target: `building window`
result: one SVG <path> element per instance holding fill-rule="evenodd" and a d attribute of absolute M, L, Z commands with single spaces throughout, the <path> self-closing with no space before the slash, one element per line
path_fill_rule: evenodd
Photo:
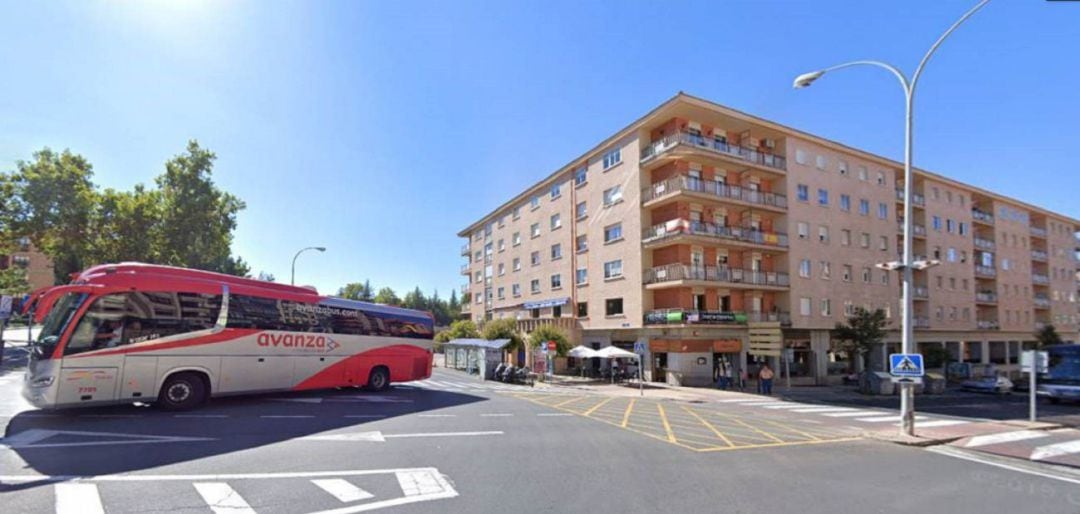
<path fill-rule="evenodd" d="M 540 207 L 540 201 L 538 196 L 533 196 L 530 201 L 530 209 L 534 210 Z"/>
<path fill-rule="evenodd" d="M 851 242 L 851 231 L 848 229 L 841 229 L 841 246 L 850 246 Z"/>
<path fill-rule="evenodd" d="M 821 279 L 826 280 L 831 279 L 831 263 L 828 261 L 819 261 L 819 267 L 820 271 Z"/>
<path fill-rule="evenodd" d="M 579 169 L 575 172 L 574 182 L 575 180 L 575 186 L 581 186 L 587 182 L 587 168 L 583 167 Z"/>
<path fill-rule="evenodd" d="M 623 315 L 623 298 L 614 298 L 612 299 L 607 299 L 605 302 L 605 314 L 609 316 Z"/>
<path fill-rule="evenodd" d="M 550 196 L 552 200 L 559 198 L 561 195 L 561 184 L 556 183 L 552 185 L 550 192 Z"/>
<path fill-rule="evenodd" d="M 512 262 L 512 269 L 515 273 L 516 272 L 521 270 L 521 263 L 520 258 L 515 257 Z"/>
<path fill-rule="evenodd" d="M 941 231 L 942 225 L 942 221 L 940 217 L 935 215 L 933 216 L 932 217 L 932 226 L 933 230 L 937 231 Z"/>
<path fill-rule="evenodd" d="M 808 202 L 808 186 L 803 184 L 797 184 L 797 198 L 799 201 Z"/>
<path fill-rule="evenodd" d="M 556 213 L 550 217 L 550 225 L 552 231 L 556 229 L 561 228 L 561 218 L 560 214 Z"/>
<path fill-rule="evenodd" d="M 532 266 L 536 266 L 540 264 L 541 260 L 540 259 L 540 255 L 539 251 L 533 251 L 530 258 Z"/>
<path fill-rule="evenodd" d="M 886 182 L 885 178 L 885 174 L 883 172 L 879 171 L 876 176 L 877 176 L 877 184 L 880 186 L 884 186 Z"/>
<path fill-rule="evenodd" d="M 822 244 L 827 244 L 829 240 L 829 230 L 827 226 L 819 226 L 819 232 L 818 230 L 819 238 L 819 242 L 824 243 Z"/>
<path fill-rule="evenodd" d="M 947 261 L 950 262 L 956 262 L 957 260 L 957 256 L 956 249 L 950 246 L 947 250 Z"/>
<path fill-rule="evenodd" d="M 870 234 L 865 232 L 860 234 L 860 246 L 863 248 L 870 248 Z"/>
<path fill-rule="evenodd" d="M 821 315 L 824 317 L 829 317 L 832 315 L 831 310 L 831 299 L 822 299 L 820 303 L 821 303 Z"/>
<path fill-rule="evenodd" d="M 866 167 L 862 165 L 859 165 L 857 169 L 858 173 L 858 179 L 862 181 L 866 181 L 867 179 L 868 171 Z"/>
<path fill-rule="evenodd" d="M 604 228 L 604 239 L 605 243 L 608 243 L 617 241 L 622 240 L 622 236 L 621 223 L 617 223 Z"/>
<path fill-rule="evenodd" d="M 959 222 L 958 225 L 958 231 L 959 235 L 967 235 L 967 227 L 965 222 Z"/>
<path fill-rule="evenodd" d="M 576 270 L 575 277 L 576 284 L 587 284 L 587 268 L 580 268 Z"/>
<path fill-rule="evenodd" d="M 841 176 L 848 176 L 848 163 L 843 160 L 838 160 L 838 171 Z"/>
<path fill-rule="evenodd" d="M 849 195 L 845 194 L 840 195 L 839 205 L 841 210 L 846 212 L 850 212 L 851 206 L 851 200 Z"/>
<path fill-rule="evenodd" d="M 799 267 L 799 276 L 803 278 L 810 278 L 811 274 L 811 263 L 809 259 L 801 259 Z"/>
<path fill-rule="evenodd" d="M 530 229 L 530 233 L 532 238 L 535 238 L 540 236 L 540 225 L 539 223 L 535 223 L 531 225 Z"/>
<path fill-rule="evenodd" d="M 498 251 L 502 253 L 505 249 L 505 244 L 504 239 L 500 238 L 497 243 Z"/>
<path fill-rule="evenodd" d="M 880 281 L 882 285 L 888 285 L 889 283 L 889 272 L 887 271 L 882 271 Z"/>
<path fill-rule="evenodd" d="M 603 202 L 605 206 L 609 206 L 619 202 L 622 200 L 622 195 L 621 186 L 616 186 L 603 191 Z"/>
<path fill-rule="evenodd" d="M 483 279 L 482 272 L 478 271 L 474 273 L 474 280 L 477 284 L 478 283 L 482 282 Z"/>
<path fill-rule="evenodd" d="M 827 166 L 827 158 L 822 155 L 816 155 L 816 167 L 820 170 L 825 170 Z"/>
<path fill-rule="evenodd" d="M 575 210 L 576 218 L 580 220 L 587 216 L 587 205 L 584 201 L 577 204 Z"/>
<path fill-rule="evenodd" d="M 561 289 L 561 274 L 552 274 L 551 277 L 551 288 L 554 290 Z"/>
<path fill-rule="evenodd" d="M 842 273 L 842 280 L 845 282 L 851 282 L 852 269 L 852 265 L 844 265 Z"/>
<path fill-rule="evenodd" d="M 879 203 L 878 214 L 878 218 L 884 220 L 888 220 L 888 207 L 886 203 Z"/>
<path fill-rule="evenodd" d="M 505 264 L 503 263 L 499 263 L 498 266 L 498 275 L 502 277 L 505 273 Z"/>
<path fill-rule="evenodd" d="M 797 235 L 799 239 L 808 239 L 809 233 L 809 227 L 808 223 L 804 222 L 797 222 Z"/>
<path fill-rule="evenodd" d="M 888 236 L 880 236 L 879 249 L 882 251 L 888 251 L 888 248 L 889 240 Z"/>
<path fill-rule="evenodd" d="M 515 297 L 519 297 L 521 296 L 520 285 L 518 284 L 513 284 L 512 287 L 512 295 Z"/>
<path fill-rule="evenodd" d="M 575 244 L 575 252 L 581 253 L 587 251 L 587 235 L 580 235 L 576 237 Z"/>
<path fill-rule="evenodd" d="M 865 199 L 860 199 L 859 208 L 859 214 L 865 216 L 869 216 L 869 201 Z"/>
<path fill-rule="evenodd" d="M 557 260 L 562 258 L 561 249 L 561 243 L 553 244 L 550 249 L 551 253 L 551 260 Z"/>
<path fill-rule="evenodd" d="M 521 244 L 521 239 L 520 232 L 514 232 L 512 236 L 512 245 L 516 247 L 517 246 Z"/>
<path fill-rule="evenodd" d="M 803 316 L 811 316 L 812 302 L 811 298 L 807 297 L 801 297 L 799 305 L 800 305 L 800 314 Z"/>
<path fill-rule="evenodd" d="M 871 268 L 865 266 L 862 270 L 862 279 L 863 283 L 871 283 L 872 279 L 872 275 Z"/>
<path fill-rule="evenodd" d="M 512 220 L 516 220 L 520 218 L 521 207 L 520 206 L 516 207 L 512 210 Z"/>
<path fill-rule="evenodd" d="M 531 292 L 534 294 L 540 293 L 540 284 L 539 279 L 534 279 L 530 281 Z"/>
<path fill-rule="evenodd" d="M 497 296 L 499 300 L 505 299 L 505 288 L 500 286 L 497 290 Z"/>
<path fill-rule="evenodd" d="M 588 306 L 587 302 L 578 302 L 577 307 L 577 316 L 581 318 L 588 317 Z"/>
<path fill-rule="evenodd" d="M 946 219 L 946 231 L 949 233 L 953 233 L 954 227 L 954 223 L 952 219 Z"/>
<path fill-rule="evenodd" d="M 622 260 L 615 260 L 604 263 L 604 279 L 610 279 L 617 278 L 622 276 Z"/>
<path fill-rule="evenodd" d="M 796 162 L 801 165 L 806 165 L 808 161 L 808 157 L 806 152 L 801 149 L 796 149 Z"/>
<path fill-rule="evenodd" d="M 849 301 L 844 301 L 843 312 L 844 310 L 844 315 L 849 317 L 854 315 L 855 311 L 853 302 Z"/>
<path fill-rule="evenodd" d="M 616 148 L 604 154 L 603 159 L 603 168 L 606 170 L 620 163 L 621 161 L 621 149 Z"/>
<path fill-rule="evenodd" d="M 818 201 L 819 205 L 824 206 L 828 206 L 829 202 L 829 195 L 828 190 L 818 188 Z"/>

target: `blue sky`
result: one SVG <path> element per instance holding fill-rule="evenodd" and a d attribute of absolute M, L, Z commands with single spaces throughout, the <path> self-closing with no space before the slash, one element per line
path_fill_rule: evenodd
<path fill-rule="evenodd" d="M 248 203 L 239 220 L 234 250 L 254 266 L 287 281 L 293 251 L 307 245 L 326 245 L 327 253 L 301 256 L 297 280 L 329 293 L 346 282 L 366 279 L 404 291 L 417 285 L 445 296 L 462 283 L 457 231 L 681 90 L 891 158 L 901 158 L 903 105 L 896 79 L 875 69 L 856 69 L 828 76 L 808 90 L 792 91 L 791 79 L 799 73 L 852 59 L 875 57 L 912 71 L 927 48 L 974 1 L 753 1 L 657 2 L 645 1 L 423 2 L 192 2 L 0 2 L 0 169 L 7 170 L 42 146 L 69 148 L 90 158 L 100 185 L 126 189 L 152 180 L 191 137 L 218 153 L 216 181 Z M 918 166 L 1078 217 L 1080 114 L 1080 3 L 996 0 L 960 29 L 938 52 L 921 81 L 916 102 L 915 162 Z"/>

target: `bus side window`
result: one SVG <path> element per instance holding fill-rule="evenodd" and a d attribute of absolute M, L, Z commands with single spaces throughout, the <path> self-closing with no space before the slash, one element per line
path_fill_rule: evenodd
<path fill-rule="evenodd" d="M 84 314 L 77 325 L 71 337 L 65 346 L 64 355 L 70 355 L 87 351 L 117 346 L 121 344 L 122 338 L 123 321 L 127 296 L 126 294 L 113 294 L 97 298 Z"/>

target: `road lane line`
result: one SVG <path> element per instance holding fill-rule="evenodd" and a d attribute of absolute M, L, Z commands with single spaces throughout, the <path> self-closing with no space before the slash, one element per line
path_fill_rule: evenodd
<path fill-rule="evenodd" d="M 373 419 L 376 418 L 384 418 L 388 415 L 378 414 L 365 414 L 363 415 L 346 415 L 343 417 L 348 418 Z"/>
<path fill-rule="evenodd" d="M 688 407 L 682 406 L 683 410 L 684 410 L 695 418 L 708 428 L 718 437 L 730 447 L 735 447 L 734 443 L 726 436 L 706 420 Z"/>
<path fill-rule="evenodd" d="M 605 405 L 614 399 L 616 397 L 608 397 L 602 401 L 585 411 L 582 415 L 587 417 L 604 405 Z"/>
<path fill-rule="evenodd" d="M 856 410 L 852 408 L 838 407 L 814 407 L 810 408 L 796 409 L 791 412 L 798 413 L 807 413 L 850 412 Z"/>
<path fill-rule="evenodd" d="M 480 417 L 511 417 L 515 415 L 511 413 L 484 413 L 480 415 L 482 416 Z"/>
<path fill-rule="evenodd" d="M 104 514 L 104 510 L 99 493 L 97 485 L 85 483 L 61 483 L 54 486 L 54 491 L 56 503 L 56 514 Z"/>
<path fill-rule="evenodd" d="M 847 412 L 826 413 L 822 414 L 827 417 L 831 417 L 842 418 L 846 417 L 869 416 L 879 415 L 882 413 L 873 411 L 865 410 L 855 410 L 857 411 Z"/>
<path fill-rule="evenodd" d="M 475 436 L 498 435 L 503 435 L 504 431 L 476 431 L 474 432 L 452 432 L 430 433 L 391 434 L 383 434 L 382 438 L 407 438 L 430 437 L 460 437 Z"/>
<path fill-rule="evenodd" d="M 335 479 L 315 479 L 310 481 L 321 489 L 330 494 L 342 502 L 352 502 L 372 498 L 374 495 L 358 487 L 344 479 L 337 478 Z"/>
<path fill-rule="evenodd" d="M 770 420 L 761 420 L 767 423 L 779 427 L 804 436 L 809 438 L 812 440 L 819 441 L 823 439 L 812 434 L 795 428 L 786 423 L 782 423 Z"/>
<path fill-rule="evenodd" d="M 735 398 L 731 399 L 724 399 L 718 400 L 718 402 L 725 403 L 729 403 L 752 402 L 757 402 L 762 400 L 759 398 Z"/>
<path fill-rule="evenodd" d="M 578 396 L 572 398 L 568 400 L 562 401 L 552 406 L 558 408 L 562 407 L 565 405 L 587 398 L 589 396 Z"/>
<path fill-rule="evenodd" d="M 806 404 L 795 403 L 786 402 L 782 403 L 762 406 L 767 409 L 787 409 L 802 408 L 806 407 Z"/>
<path fill-rule="evenodd" d="M 626 428 L 628 424 L 629 418 L 633 409 L 634 405 L 636 401 L 636 398 L 632 398 L 627 407 L 624 413 L 621 425 L 622 428 Z"/>
<path fill-rule="evenodd" d="M 1007 432 L 985 435 L 975 436 L 969 439 L 964 446 L 970 448 L 989 445 L 1020 441 L 1039 438 L 1048 437 L 1048 433 L 1042 431 L 1026 430 Z"/>
<path fill-rule="evenodd" d="M 674 434 L 662 405 L 659 403 L 657 403 L 657 408 L 669 442 L 675 443 L 678 442 Z"/>
<path fill-rule="evenodd" d="M 199 494 L 215 514 L 255 514 L 255 511 L 250 506 L 234 489 L 224 482 L 201 482 L 193 484 Z"/>
<path fill-rule="evenodd" d="M 177 414 L 172 416 L 175 418 L 228 418 L 230 415 L 218 414 Z"/>
<path fill-rule="evenodd" d="M 260 415 L 259 418 L 272 419 L 295 419 L 314 418 L 314 415 Z"/>
<path fill-rule="evenodd" d="M 982 455 L 975 455 L 953 447 L 947 446 L 932 446 L 925 449 L 928 451 L 941 455 L 983 464 L 1012 471 L 1066 482 L 1080 485 L 1080 479 L 1072 478 L 1053 474 L 1039 470 L 1027 468 L 995 461 L 991 457 Z"/>
<path fill-rule="evenodd" d="M 540 413 L 536 415 L 542 417 L 566 417 L 573 416 L 573 414 L 569 413 Z"/>
<path fill-rule="evenodd" d="M 1072 454 L 1076 453 L 1080 453 L 1080 440 L 1074 440 L 1065 442 L 1042 446 L 1035 448 L 1030 455 L 1030 460 L 1040 460 Z"/>
<path fill-rule="evenodd" d="M 456 417 L 456 415 L 454 414 L 419 414 L 418 417 L 431 418 L 445 418 Z"/>
<path fill-rule="evenodd" d="M 892 422 L 896 422 L 901 420 L 901 417 L 898 415 L 890 415 L 886 416 L 871 417 L 861 418 L 854 419 L 857 421 L 873 423 Z M 915 420 L 919 420 L 926 419 L 925 416 L 915 416 Z"/>
<path fill-rule="evenodd" d="M 720 414 L 730 420 L 764 436 L 776 442 L 781 443 L 786 442 L 781 439 L 770 433 L 762 430 L 747 423 L 737 418 L 732 416 L 728 416 Z"/>

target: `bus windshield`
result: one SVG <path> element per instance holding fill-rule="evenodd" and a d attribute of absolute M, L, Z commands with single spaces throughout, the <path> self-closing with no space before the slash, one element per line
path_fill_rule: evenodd
<path fill-rule="evenodd" d="M 1048 348 L 1048 372 L 1039 379 L 1044 383 L 1052 384 L 1080 386 L 1080 345 L 1066 345 Z"/>
<path fill-rule="evenodd" d="M 34 349 L 30 358 L 41 360 L 51 358 L 63 332 L 70 323 L 74 315 L 88 296 L 84 293 L 68 293 L 58 300 L 44 319 L 43 326 L 34 345 Z"/>

